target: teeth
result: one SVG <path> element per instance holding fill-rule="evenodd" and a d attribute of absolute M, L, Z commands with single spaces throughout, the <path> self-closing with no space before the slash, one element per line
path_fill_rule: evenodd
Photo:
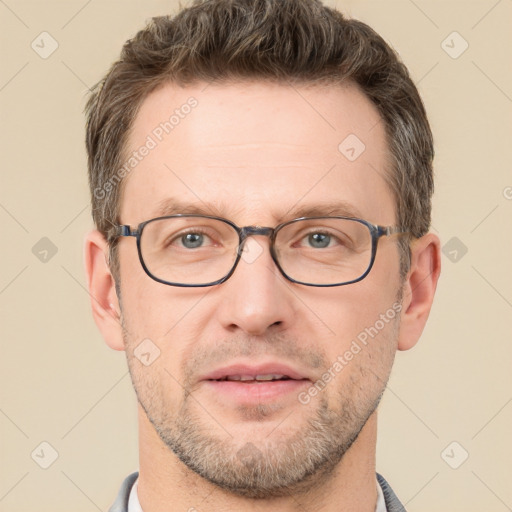
<path fill-rule="evenodd" d="M 285 375 L 275 374 L 267 374 L 265 375 L 250 376 L 248 375 L 237 375 L 227 376 L 224 380 L 235 381 L 268 381 L 282 379 L 284 378 L 289 379 Z"/>
<path fill-rule="evenodd" d="M 276 375 L 270 374 L 268 375 L 260 375 L 256 376 L 256 380 L 260 381 L 264 381 L 275 380 L 280 379 L 284 377 L 284 375 Z"/>

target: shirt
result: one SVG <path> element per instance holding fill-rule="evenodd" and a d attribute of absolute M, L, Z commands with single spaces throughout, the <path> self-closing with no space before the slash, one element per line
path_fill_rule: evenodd
<path fill-rule="evenodd" d="M 138 497 L 138 477 L 132 487 L 130 492 L 128 504 L 128 512 L 143 512 Z M 376 507 L 374 512 L 387 512 L 387 506 L 386 508 L 383 491 L 377 479 L 377 492 L 378 494 Z"/>

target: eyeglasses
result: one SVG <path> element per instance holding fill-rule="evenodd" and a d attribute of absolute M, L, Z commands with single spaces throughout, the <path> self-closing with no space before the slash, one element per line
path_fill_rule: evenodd
<path fill-rule="evenodd" d="M 276 228 L 253 226 L 239 227 L 229 220 L 217 217 L 191 214 L 178 214 L 153 219 L 140 223 L 135 230 L 128 225 L 117 225 L 113 236 L 136 236 L 139 259 L 146 273 L 154 280 L 167 285 L 185 287 L 206 287 L 223 283 L 232 275 L 240 259 L 244 259 L 244 250 L 248 237 L 258 235 L 270 237 L 270 255 L 282 275 L 291 282 L 309 286 L 326 287 L 346 285 L 360 281 L 368 275 L 374 263 L 379 239 L 384 236 L 406 233 L 399 228 L 378 226 L 361 219 L 345 217 L 302 217 L 280 224 Z"/>

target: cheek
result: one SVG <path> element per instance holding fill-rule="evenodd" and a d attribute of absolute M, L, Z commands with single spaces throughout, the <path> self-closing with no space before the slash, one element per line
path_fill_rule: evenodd
<path fill-rule="evenodd" d="M 187 356 L 187 351 L 203 337 L 207 329 L 206 324 L 211 315 L 205 313 L 203 298 L 208 291 L 198 289 L 194 290 L 168 286 L 152 280 L 148 277 L 131 276 L 124 282 L 127 293 L 122 293 L 127 357 L 135 357 L 143 351 L 156 354 L 155 361 L 149 368 L 142 367 L 138 360 L 133 361 L 133 368 L 141 378 L 141 385 L 148 388 L 157 388 L 160 382 L 165 383 L 165 388 L 173 390 L 171 394 L 178 397 L 182 391 L 180 384 L 184 378 L 182 365 Z"/>
<path fill-rule="evenodd" d="M 333 393 L 346 387 L 352 389 L 354 394 L 361 394 L 371 400 L 380 392 L 387 381 L 397 347 L 399 323 L 399 305 L 396 301 L 397 278 L 383 272 L 368 276 L 363 281 L 331 291 L 328 298 L 319 299 L 320 294 L 314 299 L 310 297 L 310 304 L 314 304 L 314 309 L 332 332 L 322 342 L 330 367 L 328 371 L 335 375 L 334 384 L 328 394 Z"/>
<path fill-rule="evenodd" d="M 133 355 L 127 357 L 133 384 L 139 401 L 147 413 L 151 420 L 161 424 L 174 415 L 181 405 L 182 389 L 178 384 L 179 378 L 174 376 L 172 372 L 167 369 L 164 358 L 160 357 L 147 366 L 141 363 L 138 358 Z"/>
<path fill-rule="evenodd" d="M 337 347 L 330 347 L 328 351 L 329 366 L 318 380 L 304 393 L 299 396 L 299 401 L 303 404 L 311 403 L 315 404 L 319 401 L 323 401 L 329 404 L 329 408 L 337 411 L 341 414 L 351 414 L 362 417 L 369 411 L 373 410 L 387 383 L 393 363 L 397 342 L 397 325 L 393 319 L 386 324 L 377 323 L 361 330 L 359 336 L 348 339 L 338 339 Z"/>
<path fill-rule="evenodd" d="M 309 318 L 317 324 L 316 315 L 321 319 L 322 329 L 326 336 L 325 343 L 327 348 L 334 346 L 338 351 L 343 351 L 358 336 L 377 322 L 379 327 L 381 315 L 385 315 L 388 322 L 395 317 L 396 299 L 398 278 L 384 272 L 380 275 L 372 275 L 373 270 L 364 280 L 357 283 L 327 290 L 310 292 L 308 296 L 303 297 L 303 301 L 309 308 L 305 313 L 304 318 Z"/>
<path fill-rule="evenodd" d="M 154 280 L 146 274 L 139 260 L 136 248 L 134 243 L 133 247 L 123 247 L 124 251 L 120 257 L 121 294 L 122 310 L 126 326 L 131 338 L 141 340 L 148 338 L 158 344 L 162 343 L 174 334 L 180 331 L 180 326 L 185 318 L 190 322 L 190 315 L 193 315 L 195 305 L 200 299 L 204 292 L 165 285 Z"/>

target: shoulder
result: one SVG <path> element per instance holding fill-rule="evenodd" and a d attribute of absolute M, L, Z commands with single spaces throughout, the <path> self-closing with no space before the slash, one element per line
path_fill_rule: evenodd
<path fill-rule="evenodd" d="M 406 510 L 386 480 L 377 472 L 377 479 L 382 489 L 385 501 L 386 507 L 388 512 L 406 512 Z"/>
<path fill-rule="evenodd" d="M 139 474 L 138 472 L 134 472 L 125 478 L 123 482 L 116 498 L 113 504 L 109 510 L 109 512 L 127 512 L 128 508 L 128 501 L 131 489 Z"/>

